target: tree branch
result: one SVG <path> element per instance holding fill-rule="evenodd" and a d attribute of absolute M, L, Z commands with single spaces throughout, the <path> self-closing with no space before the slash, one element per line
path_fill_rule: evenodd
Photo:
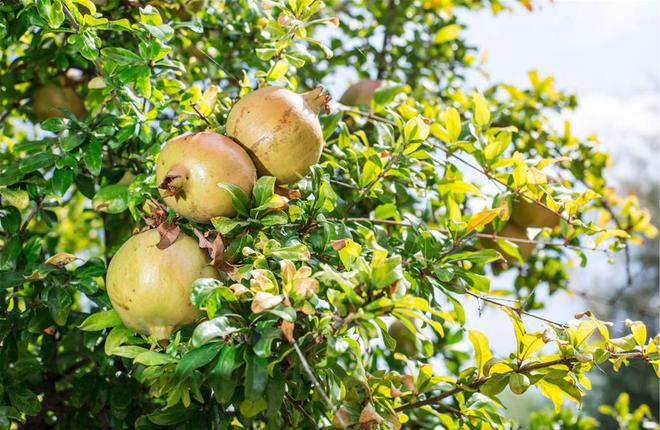
<path fill-rule="evenodd" d="M 477 380 L 469 384 L 462 386 L 458 385 L 452 389 L 448 390 L 424 400 L 402 405 L 394 408 L 396 412 L 419 408 L 423 406 L 432 405 L 436 404 L 449 397 L 451 397 L 461 392 L 468 391 L 478 391 L 480 387 L 493 377 L 489 376 Z M 575 357 L 565 357 L 545 362 L 532 363 L 521 367 L 515 371 L 509 372 L 508 374 L 518 373 L 523 374 L 549 367 L 559 365 L 564 365 L 569 366 L 579 360 Z M 618 356 L 627 355 L 631 358 L 638 358 L 643 357 L 643 353 L 636 351 L 630 352 L 623 352 L 616 354 L 612 352 L 612 356 Z"/>

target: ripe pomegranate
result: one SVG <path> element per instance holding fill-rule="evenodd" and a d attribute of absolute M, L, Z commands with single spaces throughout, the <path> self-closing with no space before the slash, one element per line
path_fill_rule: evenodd
<path fill-rule="evenodd" d="M 226 190 L 218 186 L 218 183 L 227 182 L 237 185 L 249 195 L 256 180 L 256 169 L 248 154 L 236 143 L 228 137 L 211 132 L 198 133 L 179 136 L 169 141 L 162 150 L 157 160 L 156 175 L 160 193 L 166 204 L 183 217 L 196 222 L 207 223 L 211 218 L 219 216 L 232 216 L 236 213 L 231 202 L 231 196 Z"/>
<path fill-rule="evenodd" d="M 318 118 L 321 109 L 326 109 L 330 98 L 322 93 L 323 86 L 299 95 L 286 89 L 274 87 L 267 87 L 255 91 L 242 98 L 234 105 L 227 118 L 227 132 L 241 144 L 252 156 L 260 175 L 275 176 L 279 184 L 287 184 L 297 181 L 307 174 L 311 166 L 318 162 L 324 143 L 323 134 Z"/>
<path fill-rule="evenodd" d="M 508 237 L 518 239 L 528 239 L 525 228 L 520 227 L 513 223 L 509 222 L 503 227 L 501 231 L 497 232 L 498 239 Z M 485 238 L 481 237 L 480 241 L 483 246 L 490 249 L 497 249 L 509 263 L 514 263 L 518 261 L 517 258 L 503 251 L 496 242 L 489 238 Z M 517 245 L 522 258 L 526 259 L 530 257 L 536 247 L 536 244 L 523 242 L 511 242 Z M 492 233 L 492 229 L 487 228 L 484 232 L 489 234 Z"/>
<path fill-rule="evenodd" d="M 341 103 L 348 106 L 364 107 L 369 108 L 375 92 L 384 82 L 381 80 L 364 79 L 352 85 L 345 91 L 340 100 Z"/>
<path fill-rule="evenodd" d="M 79 95 L 72 89 L 68 87 L 60 87 L 50 81 L 36 89 L 33 95 L 33 111 L 39 121 L 42 122 L 50 118 L 58 117 L 62 118 L 66 116 L 58 108 L 64 108 L 72 112 L 79 119 L 85 115 L 85 107 L 83 102 Z"/>
<path fill-rule="evenodd" d="M 218 272 L 209 264 L 210 258 L 198 245 L 197 241 L 182 233 L 173 244 L 163 250 L 157 248 L 160 238 L 159 233 L 154 229 L 133 236 L 124 243 L 109 264 L 106 280 L 106 288 L 112 304 L 125 326 L 137 333 L 152 335 L 159 340 L 168 338 L 175 329 L 194 322 L 198 315 L 198 311 L 190 301 L 190 292 L 193 281 L 203 277 L 219 277 Z"/>
<path fill-rule="evenodd" d="M 529 227 L 538 228 L 544 228 L 546 227 L 553 228 L 559 224 L 560 219 L 555 213 L 548 209 L 533 202 L 526 201 L 522 199 L 513 199 L 512 206 L 511 220 L 519 226 L 525 228 Z"/>

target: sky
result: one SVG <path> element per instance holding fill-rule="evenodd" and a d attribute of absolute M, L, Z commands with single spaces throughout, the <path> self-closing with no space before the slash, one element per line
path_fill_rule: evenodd
<path fill-rule="evenodd" d="M 493 17 L 489 11 L 465 14 L 461 18 L 466 24 L 465 36 L 470 43 L 488 52 L 486 68 L 490 73 L 490 83 L 505 82 L 523 86 L 528 85 L 527 72 L 535 68 L 542 75 L 554 75 L 557 88 L 577 92 L 579 108 L 568 116 L 572 123 L 572 131 L 585 137 L 595 131 L 603 146 L 613 154 L 614 165 L 607 177 L 616 185 L 644 178 L 658 182 L 660 159 L 659 141 L 660 133 L 660 50 L 659 43 L 660 1 L 622 0 L 598 1 L 558 0 L 531 13 L 520 7 Z M 491 348 L 495 354 L 506 354 L 515 348 L 511 324 L 502 312 L 488 308 L 482 313 L 474 300 L 468 304 L 472 318 L 468 318 L 468 328 L 484 331 L 491 340 Z M 622 256 L 616 258 L 613 265 L 596 255 L 586 269 L 574 269 L 572 286 L 593 290 L 607 297 L 607 288 L 616 288 L 624 283 Z M 547 308 L 539 313 L 554 320 L 567 321 L 577 312 L 587 308 L 580 299 L 560 294 L 548 300 Z M 494 287 L 507 285 L 512 279 L 502 278 L 494 281 Z M 526 319 L 529 328 L 542 327 L 537 321 Z M 479 86 L 484 78 L 474 78 L 473 85 Z"/>

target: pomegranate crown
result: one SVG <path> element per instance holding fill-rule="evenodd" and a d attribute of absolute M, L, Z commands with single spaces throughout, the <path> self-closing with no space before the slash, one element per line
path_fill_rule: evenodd
<path fill-rule="evenodd" d="M 307 92 L 301 94 L 307 105 L 311 110 L 317 114 L 321 112 L 322 108 L 326 114 L 330 112 L 329 104 L 332 99 L 330 95 L 326 92 L 323 86 L 320 85 L 315 88 Z"/>

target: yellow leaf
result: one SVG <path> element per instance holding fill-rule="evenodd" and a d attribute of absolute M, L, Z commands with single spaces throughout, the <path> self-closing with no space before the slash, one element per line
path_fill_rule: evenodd
<path fill-rule="evenodd" d="M 551 400 L 554 406 L 556 412 L 559 412 L 563 403 L 563 397 L 560 388 L 555 385 L 548 382 L 542 379 L 538 383 L 540 390 L 543 395 Z"/>
<path fill-rule="evenodd" d="M 11 205 L 15 207 L 20 210 L 25 209 L 29 204 L 29 196 L 27 191 L 23 190 L 4 188 L 0 188 L 0 196 L 4 197 L 8 202 Z"/>
<path fill-rule="evenodd" d="M 446 109 L 445 116 L 445 129 L 446 127 L 448 137 L 451 142 L 455 142 L 459 139 L 461 132 L 461 120 L 460 113 L 455 109 L 451 107 Z"/>
<path fill-rule="evenodd" d="M 474 330 L 469 330 L 468 335 L 469 339 L 472 344 L 475 351 L 475 361 L 477 365 L 479 376 L 483 376 L 484 374 L 483 370 L 486 363 L 492 358 L 492 354 L 489 348 L 488 340 L 484 333 Z"/>
<path fill-rule="evenodd" d="M 203 94 L 200 101 L 200 109 L 201 113 L 205 116 L 209 116 L 213 112 L 215 105 L 217 101 L 219 90 L 217 86 L 211 85 L 206 90 Z"/>
<path fill-rule="evenodd" d="M 283 77 L 287 73 L 289 66 L 288 62 L 285 60 L 280 60 L 273 65 L 269 71 L 267 76 L 268 80 L 277 80 Z"/>
<path fill-rule="evenodd" d="M 474 119 L 477 125 L 483 127 L 488 125 L 490 121 L 490 113 L 488 103 L 484 97 L 481 93 L 475 93 L 472 98 L 474 107 Z"/>
<path fill-rule="evenodd" d="M 636 342 L 639 346 L 644 346 L 646 342 L 647 332 L 646 327 L 644 323 L 640 321 L 636 321 L 632 322 L 627 321 L 626 323 L 630 328 L 634 338 Z"/>
<path fill-rule="evenodd" d="M 487 210 L 474 214 L 470 219 L 467 224 L 467 232 L 471 232 L 477 227 L 485 225 L 489 223 L 495 219 L 502 212 L 502 208 L 496 208 Z"/>
<path fill-rule="evenodd" d="M 434 44 L 439 44 L 454 40 L 458 37 L 460 30 L 460 26 L 457 24 L 451 24 L 441 28 L 435 35 L 434 38 Z"/>

